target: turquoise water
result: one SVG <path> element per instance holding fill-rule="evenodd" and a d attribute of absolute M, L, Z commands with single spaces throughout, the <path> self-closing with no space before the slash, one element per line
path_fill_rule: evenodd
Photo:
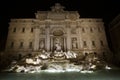
<path fill-rule="evenodd" d="M 87 73 L 73 72 L 56 73 L 49 73 L 45 72 L 37 73 L 0 73 L 0 80 L 120 80 L 120 70 L 100 70 L 102 71 L 97 71 L 93 73 Z"/>

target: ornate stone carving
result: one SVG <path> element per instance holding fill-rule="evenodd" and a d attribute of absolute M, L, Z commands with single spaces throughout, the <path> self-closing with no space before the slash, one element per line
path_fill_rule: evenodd
<path fill-rule="evenodd" d="M 44 35 L 45 34 L 45 30 L 46 29 L 42 28 L 40 30 L 41 33 L 40 34 Z"/>
<path fill-rule="evenodd" d="M 53 6 L 51 7 L 52 11 L 57 12 L 62 12 L 64 8 L 63 6 L 62 6 L 58 3 L 56 3 L 55 6 Z"/>
<path fill-rule="evenodd" d="M 71 33 L 73 34 L 76 34 L 76 29 L 71 29 Z"/>
<path fill-rule="evenodd" d="M 77 19 L 75 14 L 70 14 L 69 17 L 72 21 L 73 20 Z"/>
<path fill-rule="evenodd" d="M 60 36 L 64 34 L 63 31 L 59 30 L 57 30 L 53 32 L 53 35 L 58 36 Z"/>

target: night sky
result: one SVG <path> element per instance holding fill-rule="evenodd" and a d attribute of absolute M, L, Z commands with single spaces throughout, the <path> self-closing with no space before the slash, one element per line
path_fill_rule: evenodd
<path fill-rule="evenodd" d="M 78 11 L 79 12 L 81 17 L 84 18 L 103 18 L 104 23 L 105 21 L 106 28 L 107 26 L 120 12 L 120 1 L 118 0 L 14 0 L 16 1 L 12 0 L 0 0 L 0 45 L 4 45 L 5 41 L 7 37 L 8 26 L 9 26 L 8 24 L 10 20 L 10 19 L 15 18 L 34 18 L 35 16 L 35 14 L 34 13 L 40 10 L 46 11 L 44 10 L 50 10 L 50 7 L 54 5 L 55 3 L 59 3 L 67 8 L 65 8 L 65 10 L 69 10 Z"/>

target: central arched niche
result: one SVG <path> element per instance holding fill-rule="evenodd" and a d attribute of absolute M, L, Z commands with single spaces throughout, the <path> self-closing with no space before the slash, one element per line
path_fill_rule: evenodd
<path fill-rule="evenodd" d="M 57 29 L 59 30 L 54 30 L 53 35 L 54 35 L 53 40 L 54 51 L 55 50 L 59 50 L 57 48 L 59 47 L 61 51 L 62 50 L 65 50 L 63 49 L 64 47 L 63 48 L 64 42 L 64 38 L 62 37 L 64 33 L 62 32 L 64 31 Z M 58 46 L 56 46 L 57 44 Z"/>
<path fill-rule="evenodd" d="M 65 51 L 66 49 L 66 42 L 65 38 L 66 40 L 65 31 L 64 30 L 66 29 L 59 27 L 55 27 L 57 28 L 52 28 L 51 31 L 52 36 L 51 37 L 51 50 L 53 51 L 57 50 L 57 46 L 55 45 L 58 45 L 61 49 L 61 50 Z"/>

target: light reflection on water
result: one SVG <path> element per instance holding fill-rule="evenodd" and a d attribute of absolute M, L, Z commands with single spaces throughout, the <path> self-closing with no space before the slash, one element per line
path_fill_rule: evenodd
<path fill-rule="evenodd" d="M 92 73 L 87 73 L 83 74 L 85 73 L 75 72 L 71 72 L 57 73 L 48 73 L 44 72 L 40 73 L 0 73 L 0 80 L 120 80 L 120 70 L 101 70 L 103 71 L 99 71 Z"/>

